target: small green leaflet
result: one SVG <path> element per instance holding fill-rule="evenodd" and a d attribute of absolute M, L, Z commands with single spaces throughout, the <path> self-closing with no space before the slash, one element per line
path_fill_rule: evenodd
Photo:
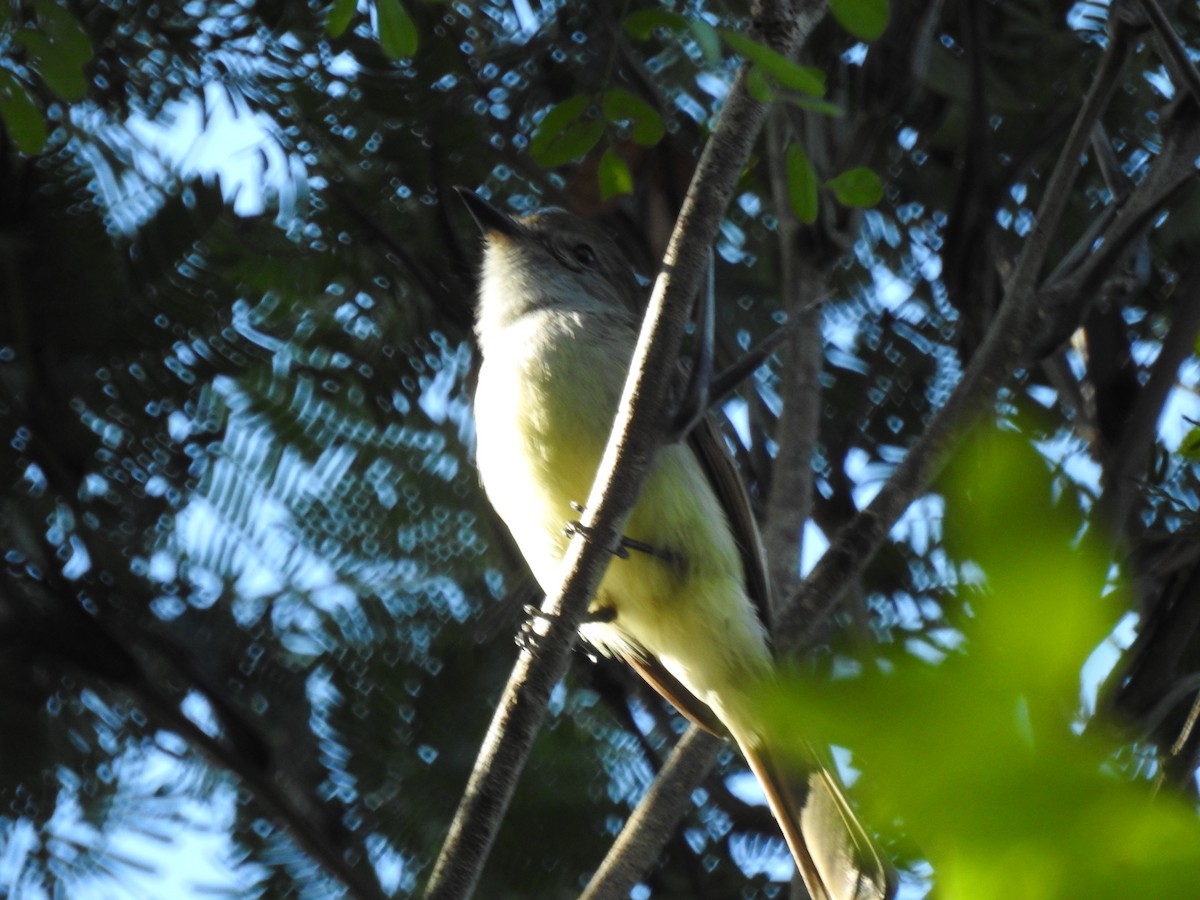
<path fill-rule="evenodd" d="M 0 118 L 3 122 L 9 135 L 19 150 L 26 155 L 33 155 L 41 151 L 47 139 L 47 131 L 43 115 L 23 87 L 7 73 L 0 71 Z"/>
<path fill-rule="evenodd" d="M 1184 457 L 1195 460 L 1200 458 L 1200 428 L 1192 428 L 1181 442 L 1179 448 L 1179 453 Z"/>
<path fill-rule="evenodd" d="M 887 26 L 889 15 L 888 0 L 829 0 L 830 12 L 843 28 L 852 35 L 864 41 L 873 41 L 881 35 Z"/>
<path fill-rule="evenodd" d="M 804 151 L 799 145 L 793 143 L 788 145 L 785 156 L 789 201 L 793 213 L 800 222 L 810 225 L 816 221 L 818 213 L 819 185 L 814 167 Z"/>
<path fill-rule="evenodd" d="M 633 186 L 632 174 L 626 164 L 611 148 L 607 148 L 600 161 L 598 174 L 602 198 L 608 200 L 615 196 L 631 193 Z"/>
<path fill-rule="evenodd" d="M 633 13 L 625 19 L 623 24 L 626 31 L 636 40 L 644 41 L 648 39 L 656 28 L 662 28 L 674 32 L 679 32 L 688 27 L 688 19 L 681 14 L 662 10 L 642 10 Z"/>
<path fill-rule="evenodd" d="M 848 207 L 866 208 L 875 206 L 883 197 L 883 187 L 879 176 L 871 169 L 864 167 L 856 167 L 843 172 L 827 182 L 827 186 L 833 190 L 839 202 Z"/>
<path fill-rule="evenodd" d="M 419 45 L 419 33 L 411 17 L 399 0 L 375 0 L 376 21 L 380 44 L 385 53 L 392 59 L 408 58 L 415 54 Z"/>
<path fill-rule="evenodd" d="M 696 19 L 689 23 L 692 34 L 704 57 L 707 64 L 714 66 L 718 65 L 721 60 L 720 37 L 716 29 L 708 23 L 700 19 Z"/>
<path fill-rule="evenodd" d="M 327 12 L 326 21 L 326 32 L 332 38 L 340 37 L 346 31 L 357 8 L 357 0 L 336 0 Z"/>
<path fill-rule="evenodd" d="M 73 63 L 81 66 L 92 58 L 93 50 L 90 38 L 74 14 L 52 0 L 39 0 L 35 5 L 38 21 L 42 31 L 58 51 L 70 58 Z"/>
<path fill-rule="evenodd" d="M 537 163 L 545 168 L 553 168 L 586 155 L 602 137 L 604 130 L 604 122 L 598 119 L 586 119 L 585 115 L 591 103 L 591 96 L 581 94 L 568 99 L 551 108 L 538 125 L 530 141 L 530 154 Z"/>
<path fill-rule="evenodd" d="M 658 111 L 643 100 L 627 90 L 615 88 L 606 92 L 603 98 L 602 107 L 604 117 L 610 122 L 615 124 L 627 121 L 631 123 L 631 138 L 637 144 L 648 147 L 656 145 L 662 138 L 666 130 Z"/>
<path fill-rule="evenodd" d="M 751 67 L 747 74 L 746 82 L 748 91 L 753 98 L 761 103 L 768 104 L 774 101 L 776 94 L 769 77 L 762 67 L 756 65 Z"/>
<path fill-rule="evenodd" d="M 818 68 L 802 66 L 775 51 L 740 33 L 728 30 L 721 30 L 721 36 L 732 49 L 767 72 L 783 87 L 816 97 L 824 97 L 826 90 L 824 71 Z"/>
<path fill-rule="evenodd" d="M 83 67 L 92 59 L 93 50 L 90 38 L 72 13 L 49 0 L 41 0 L 36 5 L 39 30 L 24 29 L 15 35 L 14 40 L 26 48 L 33 63 L 46 85 L 61 98 L 72 101 L 82 100 L 86 95 L 88 83 Z"/>

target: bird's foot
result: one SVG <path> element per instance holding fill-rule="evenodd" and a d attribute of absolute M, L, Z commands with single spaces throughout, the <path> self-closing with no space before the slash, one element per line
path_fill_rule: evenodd
<path fill-rule="evenodd" d="M 523 622 L 515 638 L 515 642 L 520 650 L 537 651 L 537 642 L 541 635 L 537 629 L 537 622 L 547 623 L 558 617 L 557 615 L 546 612 L 534 604 L 527 604 L 522 608 L 527 617 Z M 614 607 L 599 607 L 589 610 L 582 624 L 601 623 L 609 623 L 615 620 L 618 615 Z"/>
<path fill-rule="evenodd" d="M 618 558 L 627 560 L 630 556 L 630 551 L 640 552 L 668 562 L 674 562 L 674 555 L 646 542 L 622 535 L 617 546 L 612 552 Z M 578 520 L 570 520 L 562 532 L 569 537 L 579 534 L 589 541 L 594 539 L 593 530 L 589 527 L 584 525 Z M 571 502 L 571 507 L 577 512 L 583 513 L 584 507 L 576 502 Z"/>

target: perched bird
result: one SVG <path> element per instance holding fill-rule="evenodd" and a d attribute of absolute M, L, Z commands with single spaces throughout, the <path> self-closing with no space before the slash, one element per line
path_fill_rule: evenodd
<path fill-rule="evenodd" d="M 813 900 L 881 900 L 894 892 L 891 873 L 829 772 L 815 763 L 804 773 L 782 765 L 784 747 L 807 747 L 798 736 L 770 734 L 756 713 L 753 695 L 775 671 L 762 615 L 752 596 L 765 606 L 767 590 L 754 522 L 736 472 L 712 426 L 704 422 L 685 443 L 668 444 L 659 450 L 624 532 L 628 550 L 611 563 L 590 608 L 581 636 L 603 653 L 623 658 L 686 716 L 712 732 L 733 737 L 758 778 Z M 612 425 L 640 327 L 642 293 L 628 260 L 603 229 L 556 208 L 515 219 L 468 190 L 459 191 L 486 236 L 475 325 L 483 359 L 475 400 L 478 470 L 488 498 L 512 534 L 536 579 L 546 591 L 556 589 L 576 504 L 587 498 Z"/>

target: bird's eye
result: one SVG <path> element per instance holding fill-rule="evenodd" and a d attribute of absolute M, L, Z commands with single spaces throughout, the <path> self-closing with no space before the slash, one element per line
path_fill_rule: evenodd
<path fill-rule="evenodd" d="M 581 264 L 585 266 L 590 266 L 595 263 L 596 259 L 595 253 L 591 246 L 584 243 L 575 245 L 572 249 L 572 253 L 575 259 Z"/>

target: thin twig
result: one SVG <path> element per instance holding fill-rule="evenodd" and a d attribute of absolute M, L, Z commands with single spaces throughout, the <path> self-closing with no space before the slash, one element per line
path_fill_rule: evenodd
<path fill-rule="evenodd" d="M 1150 22 L 1155 32 L 1160 52 L 1172 75 L 1189 91 L 1196 102 L 1200 102 L 1200 74 L 1178 37 L 1166 15 L 1156 0 L 1139 0 L 1139 4 Z"/>

